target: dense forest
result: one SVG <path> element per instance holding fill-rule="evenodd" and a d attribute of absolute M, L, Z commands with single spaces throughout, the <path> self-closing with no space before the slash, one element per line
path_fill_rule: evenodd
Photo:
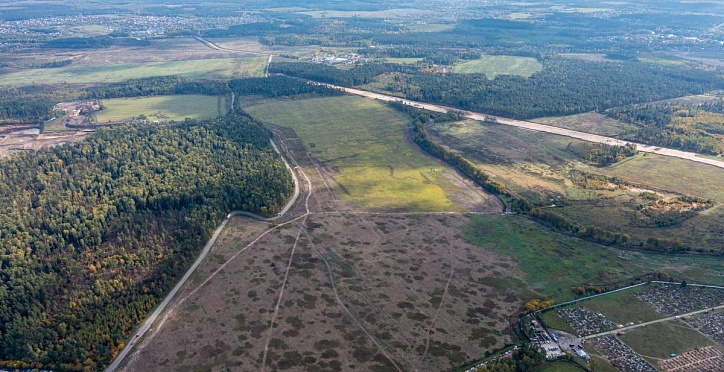
<path fill-rule="evenodd" d="M 695 105 L 683 103 L 657 103 L 617 107 L 606 110 L 605 114 L 610 117 L 637 126 L 637 129 L 625 133 L 623 137 L 636 141 L 653 145 L 671 147 L 701 153 L 713 155 L 721 154 L 724 150 L 724 100 L 720 99 Z"/>
<path fill-rule="evenodd" d="M 496 359 L 487 363 L 483 366 L 477 367 L 476 372 L 522 372 L 536 370 L 545 360 L 545 353 L 536 345 L 527 343 L 513 351 L 510 356 Z"/>
<path fill-rule="evenodd" d="M 56 101 L 61 100 L 62 94 L 54 93 L 51 89 L 44 87 L 29 86 L 21 88 L 12 87 L 0 88 L 0 125 L 6 124 L 27 123 L 36 123 L 43 120 L 49 120 L 52 116 L 52 111 Z"/>
<path fill-rule="evenodd" d="M 631 104 L 658 100 L 724 88 L 724 78 L 712 72 L 684 67 L 659 65 L 628 61 L 614 62 L 591 62 L 566 58 L 547 58 L 542 61 L 544 69 L 529 78 L 506 75 L 501 75 L 489 81 L 484 74 L 452 74 L 422 73 L 414 67 L 389 64 L 372 64 L 341 71 L 331 66 L 299 63 L 273 63 L 268 71 L 337 85 L 350 86 L 368 84 L 378 79 L 379 75 L 385 74 L 386 79 L 374 86 L 390 93 L 400 93 L 409 99 L 444 104 L 460 108 L 513 118 L 524 119 L 547 116 L 567 115 Z"/>
<path fill-rule="evenodd" d="M 188 121 L 174 125 L 148 126 L 133 125 L 102 129 L 86 141 L 20 155 L 0 162 L 0 364 L 6 366 L 80 370 L 96 370 L 104 367 L 124 345 L 132 330 L 160 300 L 194 259 L 212 231 L 229 211 L 240 209 L 268 215 L 279 211 L 293 190 L 293 182 L 287 169 L 269 145 L 269 133 L 258 123 L 243 114 L 200 122 Z"/>

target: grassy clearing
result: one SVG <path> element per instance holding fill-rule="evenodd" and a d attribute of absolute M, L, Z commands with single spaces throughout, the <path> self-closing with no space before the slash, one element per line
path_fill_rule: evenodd
<path fill-rule="evenodd" d="M 435 124 L 431 130 L 445 144 L 464 153 L 484 170 L 504 183 L 514 194 L 534 200 L 553 203 L 564 198 L 572 203 L 557 210 L 584 226 L 597 225 L 617 232 L 629 234 L 634 242 L 643 241 L 653 236 L 682 240 L 694 249 L 714 249 L 724 246 L 724 234 L 720 234 L 724 221 L 724 173 L 719 168 L 674 158 L 646 154 L 640 154 L 610 166 L 602 168 L 584 164 L 574 149 L 582 147 L 584 142 L 560 136 L 540 133 L 499 125 L 467 121 Z M 639 189 L 666 190 L 684 195 L 716 200 L 714 207 L 672 226 L 654 228 L 639 217 L 637 207 L 641 202 L 641 193 Z M 572 182 L 570 175 L 571 170 L 618 177 L 632 183 L 637 186 L 612 190 L 585 188 Z M 660 192 L 669 198 L 677 195 Z M 705 277 L 698 277 L 698 281 L 706 281 Z"/>
<path fill-rule="evenodd" d="M 550 311 L 542 312 L 539 316 L 547 328 L 558 330 L 574 335 L 578 333 L 571 327 L 571 326 L 558 316 L 555 310 Z"/>
<path fill-rule="evenodd" d="M 135 98 L 108 99 L 103 101 L 104 110 L 97 112 L 98 122 L 128 120 L 143 114 L 150 120 L 182 120 L 186 118 L 197 119 L 204 119 L 219 116 L 218 105 L 219 96 L 193 95 L 174 95 L 172 96 L 162 96 Z M 227 106 L 222 101 L 222 107 Z"/>
<path fill-rule="evenodd" d="M 594 244 L 575 238 L 552 232 L 541 225 L 521 216 L 475 215 L 470 217 L 471 223 L 465 233 L 468 240 L 479 246 L 497 253 L 508 255 L 517 261 L 519 269 L 525 273 L 525 282 L 541 293 L 559 302 L 575 298 L 571 288 L 583 283 L 598 284 L 612 283 L 638 275 L 659 270 L 666 270 L 680 277 L 690 278 L 687 273 L 692 271 L 705 278 L 710 282 L 723 283 L 724 279 L 720 274 L 724 269 L 724 262 L 707 257 L 670 256 L 623 251 Z"/>
<path fill-rule="evenodd" d="M 648 360 L 655 358 L 664 359 L 670 357 L 670 354 L 681 354 L 691 350 L 697 347 L 712 346 L 717 346 L 717 343 L 709 339 L 700 333 L 694 330 L 684 323 L 679 321 L 670 321 L 668 322 L 658 323 L 634 329 L 625 333 L 619 338 L 635 351 Z"/>
<path fill-rule="evenodd" d="M 657 233 L 663 235 L 674 236 L 685 241 L 693 242 L 693 247 L 706 249 L 724 247 L 724 236 L 721 229 L 724 224 L 724 182 L 724 173 L 720 168 L 674 158 L 648 154 L 640 154 L 636 156 L 602 169 L 602 173 L 613 176 L 618 176 L 639 184 L 666 189 L 688 195 L 693 195 L 713 199 L 717 202 L 714 207 L 699 214 L 695 217 L 684 221 L 678 225 L 663 229 L 656 229 Z M 705 277 L 698 280 L 706 280 Z"/>
<path fill-rule="evenodd" d="M 527 77 L 542 70 L 542 65 L 535 58 L 527 57 L 506 56 L 498 55 L 484 55 L 479 59 L 466 62 L 457 65 L 452 68 L 453 72 L 458 73 L 470 74 L 479 73 L 485 74 L 489 79 L 493 79 L 498 75 L 517 75 Z"/>
<path fill-rule="evenodd" d="M 408 121 L 407 117 L 377 102 L 358 97 L 344 96 L 318 99 L 274 101 L 246 108 L 249 113 L 264 121 L 292 128 L 302 140 L 308 151 L 321 163 L 337 193 L 346 201 L 368 209 L 382 211 L 396 210 L 413 211 L 458 211 L 462 209 L 448 198 L 456 191 L 443 175 L 444 168 L 405 142 L 403 131 Z"/>
<path fill-rule="evenodd" d="M 624 325 L 630 322 L 639 323 L 659 319 L 664 317 L 654 310 L 651 306 L 635 297 L 632 296 L 632 293 L 643 290 L 639 287 L 633 289 L 595 298 L 594 299 L 582 302 L 576 305 L 584 306 L 592 311 L 600 313 L 610 320 L 615 323 Z"/>
<path fill-rule="evenodd" d="M 116 82 L 131 79 L 158 76 L 178 75 L 193 78 L 199 78 L 257 76 L 262 76 L 264 67 L 267 60 L 267 57 L 249 57 L 235 59 L 229 58 L 139 63 L 105 64 L 82 66 L 70 66 L 58 68 L 32 69 L 12 73 L 0 76 L 0 85 L 20 85 L 64 83 L 83 83 Z"/>
<path fill-rule="evenodd" d="M 56 132 L 67 131 L 68 129 L 64 127 L 63 126 L 63 119 L 62 117 L 58 117 L 45 123 L 43 132 L 45 133 Z"/>

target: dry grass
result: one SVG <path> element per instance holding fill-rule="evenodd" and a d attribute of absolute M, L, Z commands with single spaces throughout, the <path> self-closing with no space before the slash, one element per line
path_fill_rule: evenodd
<path fill-rule="evenodd" d="M 171 309 L 167 320 L 156 334 L 147 340 L 136 358 L 132 358 L 125 370 L 193 369 L 218 370 L 260 370 L 263 351 L 268 338 L 268 370 L 285 369 L 294 370 L 395 370 L 394 364 L 405 370 L 445 370 L 509 342 L 508 319 L 518 308 L 524 286 L 512 261 L 477 248 L 463 241 L 456 232 L 468 220 L 462 216 L 434 215 L 373 215 L 363 214 L 313 214 L 304 225 L 292 224 L 271 233 L 237 257 L 204 287 L 189 296 L 194 286 L 180 296 L 187 300 Z M 278 298 L 291 248 L 297 242 L 279 312 L 272 327 L 269 322 Z M 233 252 L 231 245 L 242 243 L 250 238 L 227 235 L 213 251 Z M 205 265 L 218 266 L 213 258 Z"/>

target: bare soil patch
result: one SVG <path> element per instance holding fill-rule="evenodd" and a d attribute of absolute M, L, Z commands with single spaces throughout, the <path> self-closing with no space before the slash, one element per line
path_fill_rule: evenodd
<path fill-rule="evenodd" d="M 62 145 L 67 143 L 78 142 L 82 140 L 91 133 L 83 132 L 68 132 L 60 134 L 16 134 L 0 135 L 0 158 L 5 158 L 16 152 L 27 151 L 36 151 L 42 148 L 46 147 Z"/>

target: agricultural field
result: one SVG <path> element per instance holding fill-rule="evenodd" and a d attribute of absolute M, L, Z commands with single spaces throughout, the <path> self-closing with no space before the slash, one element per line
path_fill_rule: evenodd
<path fill-rule="evenodd" d="M 62 83 L 79 83 L 117 82 L 131 79 L 158 76 L 176 75 L 192 78 L 227 78 L 249 76 L 262 76 L 268 57 L 247 57 L 243 58 L 227 58 L 188 60 L 156 62 L 104 64 L 70 66 L 57 68 L 31 69 L 0 75 L 0 85 L 29 85 L 39 83 L 47 84 Z"/>
<path fill-rule="evenodd" d="M 707 257 L 663 255 L 621 250 L 607 247 L 552 232 L 542 225 L 520 216 L 503 216 L 482 214 L 470 216 L 471 222 L 464 231 L 467 240 L 484 249 L 513 258 L 525 276 L 525 282 L 534 290 L 558 302 L 574 299 L 573 288 L 581 284 L 610 284 L 639 275 L 659 270 L 668 271 L 674 276 L 685 278 L 692 281 L 704 278 L 708 282 L 724 284 L 724 279 L 720 274 L 724 269 L 724 262 Z"/>
<path fill-rule="evenodd" d="M 327 186 L 333 189 L 340 198 L 356 206 L 375 211 L 494 211 L 500 208 L 497 200 L 471 186 L 458 175 L 435 160 L 421 153 L 406 137 L 408 117 L 378 102 L 358 97 L 344 96 L 340 97 L 274 101 L 244 108 L 253 116 L 265 122 L 293 129 L 327 181 Z"/>
<path fill-rule="evenodd" d="M 485 171 L 504 183 L 514 194 L 550 205 L 562 214 L 584 226 L 598 226 L 631 236 L 634 241 L 644 241 L 655 232 L 657 237 L 681 240 L 694 249 L 709 250 L 724 246 L 724 239 L 720 227 L 724 222 L 724 209 L 719 201 L 724 199 L 724 174 L 718 168 L 678 159 L 647 154 L 639 154 L 609 166 L 600 167 L 587 163 L 582 155 L 586 143 L 574 139 L 493 124 L 470 121 L 435 123 L 431 131 L 443 143 L 465 154 Z M 714 201 L 707 205 L 685 202 L 687 196 Z M 672 210 L 681 212 L 698 207 L 696 212 L 685 214 L 673 214 Z M 608 182 L 609 177 L 617 177 L 624 181 Z"/>
<path fill-rule="evenodd" d="M 213 255 L 204 265 L 199 278 L 210 277 L 204 287 L 195 282 L 182 292 L 154 333 L 137 348 L 137 357 L 130 358 L 124 370 L 159 370 L 170 366 L 192 370 L 260 370 L 264 360 L 268 369 L 319 370 L 395 370 L 394 365 L 406 370 L 447 370 L 511 340 L 508 323 L 522 301 L 531 297 L 513 260 L 478 248 L 466 242 L 456 232 L 469 222 L 464 215 L 376 215 L 364 213 L 327 213 L 315 215 L 279 227 L 246 249 L 259 223 L 253 223 L 249 230 L 236 222 L 211 251 Z M 219 264 L 230 258 L 225 268 Z"/>
<path fill-rule="evenodd" d="M 129 120 L 140 115 L 144 115 L 151 121 L 164 121 L 171 120 L 180 121 L 186 118 L 195 119 L 203 119 L 210 118 L 225 114 L 227 106 L 225 97 L 198 95 L 174 95 L 172 96 L 162 96 L 135 98 L 123 98 L 103 100 L 104 109 L 97 112 L 96 116 L 99 123 L 114 121 Z"/>
<path fill-rule="evenodd" d="M 483 55 L 480 59 L 464 62 L 453 67 L 452 71 L 456 73 L 469 74 L 485 74 L 488 79 L 493 79 L 498 75 L 516 75 L 528 77 L 542 70 L 543 65 L 534 58 L 528 57 L 523 57 L 496 55 Z"/>

